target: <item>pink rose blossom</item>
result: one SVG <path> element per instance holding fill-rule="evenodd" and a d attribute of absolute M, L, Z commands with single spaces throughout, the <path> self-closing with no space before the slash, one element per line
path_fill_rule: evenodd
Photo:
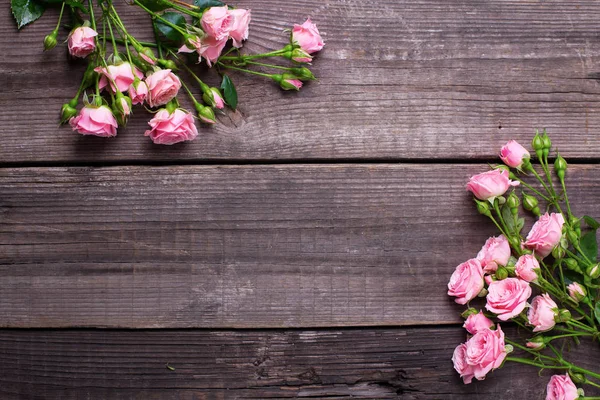
<path fill-rule="evenodd" d="M 507 191 L 510 186 L 517 186 L 519 182 L 509 180 L 509 172 L 504 169 L 495 169 L 487 172 L 472 176 L 466 187 L 467 191 L 471 191 L 479 200 L 492 200 L 499 196 L 503 195 Z"/>
<path fill-rule="evenodd" d="M 465 357 L 465 363 L 472 367 L 474 377 L 479 380 L 483 380 L 488 372 L 494 369 L 499 368 L 507 355 L 505 347 L 504 334 L 499 325 L 496 330 L 484 329 L 479 331 L 466 342 Z"/>
<path fill-rule="evenodd" d="M 229 38 L 228 37 L 234 21 L 234 16 L 228 12 L 228 6 L 224 6 L 220 7 L 211 7 L 203 13 L 201 20 L 201 25 L 204 31 L 209 36 L 219 41 Z"/>
<path fill-rule="evenodd" d="M 73 29 L 69 35 L 68 40 L 68 46 L 69 52 L 72 56 L 80 58 L 85 58 L 95 50 L 96 46 L 95 42 L 95 38 L 98 34 L 96 31 L 88 27 L 80 26 L 80 27 Z"/>
<path fill-rule="evenodd" d="M 148 122 L 152 130 L 145 131 L 145 136 L 149 136 L 155 144 L 161 144 L 170 145 L 184 141 L 191 141 L 197 137 L 198 132 L 192 115 L 180 109 L 176 109 L 171 113 L 165 109 L 160 109 L 155 115 L 153 119 Z"/>
<path fill-rule="evenodd" d="M 494 323 L 488 318 L 484 315 L 482 311 L 477 314 L 472 314 L 467 317 L 463 326 L 468 332 L 472 334 L 476 334 L 479 330 L 489 329 L 494 326 Z"/>
<path fill-rule="evenodd" d="M 568 374 L 563 375 L 553 375 L 550 380 L 547 386 L 547 391 L 546 400 L 576 400 L 580 397 L 577 388 L 573 382 Z"/>
<path fill-rule="evenodd" d="M 97 107 L 97 106 L 88 105 L 81 109 L 80 113 L 75 117 L 71 118 L 69 122 L 73 130 L 83 135 L 91 135 L 103 137 L 111 137 L 116 136 L 118 124 L 111 110 L 106 106 Z"/>
<path fill-rule="evenodd" d="M 519 168 L 524 164 L 522 163 L 530 158 L 530 153 L 522 146 L 517 142 L 511 139 L 507 144 L 503 146 L 500 153 L 500 157 L 505 164 L 510 167 L 515 168 Z"/>
<path fill-rule="evenodd" d="M 148 87 L 146 83 L 142 81 L 132 83 L 129 89 L 129 94 L 131 98 L 133 105 L 139 104 L 143 104 L 148 94 Z"/>
<path fill-rule="evenodd" d="M 189 40 L 189 45 L 194 46 L 195 49 L 188 48 L 188 44 L 185 44 L 177 51 L 181 53 L 189 53 L 196 51 L 199 56 L 199 62 L 201 62 L 201 58 L 204 57 L 209 67 L 218 59 L 227 42 L 227 38 L 220 40 L 216 40 L 214 37 L 206 36 L 201 39 L 199 37 L 193 38 Z"/>
<path fill-rule="evenodd" d="M 233 40 L 233 46 L 238 48 L 242 46 L 242 42 L 248 38 L 249 30 L 249 25 L 251 17 L 250 10 L 242 9 L 236 9 L 232 10 L 228 10 L 228 14 L 232 17 L 233 21 L 231 25 L 231 30 L 229 31 L 229 35 Z"/>
<path fill-rule="evenodd" d="M 555 325 L 555 319 L 554 319 L 558 312 L 558 306 L 546 292 L 545 294 L 539 295 L 533 298 L 532 302 L 527 315 L 529 324 L 534 326 L 533 332 L 546 331 L 552 329 Z"/>
<path fill-rule="evenodd" d="M 301 25 L 295 24 L 292 31 L 292 38 L 293 42 L 298 44 L 303 50 L 310 54 L 320 51 L 324 47 L 324 43 L 316 25 L 309 18 Z"/>
<path fill-rule="evenodd" d="M 155 72 L 148 76 L 145 81 L 148 87 L 148 95 L 146 100 L 150 107 L 155 107 L 166 104 L 175 97 L 176 97 L 181 87 L 181 80 L 169 69 L 163 69 Z"/>
<path fill-rule="evenodd" d="M 489 285 L 488 290 L 486 309 L 498 315 L 499 320 L 505 321 L 518 315 L 525 309 L 527 299 L 530 297 L 532 291 L 529 283 L 517 278 L 508 278 L 503 280 L 494 281 Z"/>
<path fill-rule="evenodd" d="M 535 281 L 538 277 L 536 271 L 540 269 L 539 261 L 533 255 L 529 254 L 525 254 L 518 259 L 515 268 L 516 275 L 520 278 L 528 282 Z"/>
<path fill-rule="evenodd" d="M 457 297 L 454 301 L 459 304 L 465 304 L 472 299 L 476 297 L 483 288 L 484 284 L 483 277 L 483 270 L 480 261 L 476 259 L 471 259 L 457 266 L 448 283 L 448 295 Z"/>
<path fill-rule="evenodd" d="M 562 228 L 565 221 L 561 213 L 554 213 L 550 214 L 546 213 L 540 217 L 533 226 L 524 243 L 525 247 L 533 250 L 543 258 L 549 255 L 552 251 L 559 243 L 562 236 Z"/>
<path fill-rule="evenodd" d="M 504 235 L 499 235 L 501 236 L 488 238 L 484 245 L 477 255 L 477 257 L 480 261 L 485 273 L 490 273 L 495 272 L 499 265 L 506 266 L 511 255 L 510 245 Z"/>
<path fill-rule="evenodd" d="M 134 81 L 137 76 L 140 80 L 143 76 L 142 72 L 135 68 L 128 62 L 125 62 L 119 65 L 109 65 L 107 68 L 103 67 L 98 67 L 94 70 L 101 75 L 99 83 L 100 89 L 104 89 L 109 83 L 112 92 L 116 93 L 115 84 L 120 92 L 125 93 Z"/>
<path fill-rule="evenodd" d="M 467 346 L 465 342 L 455 348 L 452 358 L 455 370 L 459 373 L 465 384 L 470 384 L 474 376 L 474 370 L 473 366 L 469 365 L 466 360 L 466 350 Z"/>
<path fill-rule="evenodd" d="M 579 283 L 575 282 L 573 282 L 567 286 L 568 291 L 571 298 L 577 302 L 582 301 L 586 296 L 586 291 Z"/>

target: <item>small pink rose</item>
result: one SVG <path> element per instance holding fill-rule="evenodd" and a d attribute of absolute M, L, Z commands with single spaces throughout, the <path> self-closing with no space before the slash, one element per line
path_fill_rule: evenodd
<path fill-rule="evenodd" d="M 533 250 L 543 258 L 549 255 L 552 251 L 559 243 L 562 236 L 562 228 L 565 221 L 563 215 L 559 213 L 554 213 L 550 214 L 546 213 L 540 217 L 533 226 L 524 243 L 525 247 Z"/>
<path fill-rule="evenodd" d="M 508 241 L 504 235 L 499 235 L 501 236 L 488 238 L 484 245 L 477 255 L 477 257 L 480 261 L 485 273 L 493 273 L 497 269 L 499 265 L 506 266 L 511 255 L 511 249 Z"/>
<path fill-rule="evenodd" d="M 459 304 L 465 304 L 472 299 L 476 297 L 483 288 L 484 284 L 483 277 L 483 270 L 480 261 L 476 259 L 471 259 L 457 266 L 448 283 L 448 295 L 457 297 L 454 301 Z"/>
<path fill-rule="evenodd" d="M 232 17 L 232 21 L 231 28 L 229 32 L 229 36 L 233 39 L 233 46 L 238 48 L 242 46 L 242 42 L 248 38 L 249 30 L 249 25 L 251 17 L 250 10 L 242 9 L 235 9 L 233 10 L 228 10 L 228 14 Z"/>
<path fill-rule="evenodd" d="M 76 117 L 71 118 L 69 122 L 73 130 L 83 135 L 91 135 L 103 137 L 111 137 L 116 136 L 118 124 L 111 110 L 106 106 L 96 107 L 98 106 L 86 105 Z"/>
<path fill-rule="evenodd" d="M 198 134 L 192 115 L 180 109 L 177 109 L 170 113 L 165 109 L 160 109 L 155 115 L 153 119 L 149 121 L 151 129 L 145 132 L 145 136 L 149 136 L 155 144 L 159 144 L 170 145 L 184 141 L 190 141 L 196 138 Z"/>
<path fill-rule="evenodd" d="M 577 302 L 581 301 L 586 297 L 587 293 L 585 289 L 579 283 L 575 282 L 573 282 L 567 286 L 568 291 L 571 298 Z"/>
<path fill-rule="evenodd" d="M 181 80 L 169 69 L 163 69 L 155 72 L 148 76 L 145 81 L 148 87 L 148 95 L 146 100 L 150 107 L 155 107 L 166 104 L 171 100 L 176 97 L 181 87 Z"/>
<path fill-rule="evenodd" d="M 116 93 L 116 88 L 123 93 L 127 92 L 129 88 L 136 78 L 141 79 L 143 76 L 142 72 L 127 62 L 125 62 L 119 65 L 109 65 L 107 68 L 103 67 L 98 67 L 94 70 L 101 75 L 99 83 L 100 89 L 103 89 L 110 84 L 110 88 L 113 93 Z"/>
<path fill-rule="evenodd" d="M 509 172 L 504 169 L 495 169 L 487 172 L 472 176 L 466 187 L 467 191 L 471 191 L 479 200 L 492 200 L 499 196 L 503 195 L 507 191 L 510 186 L 517 186 L 519 182 L 509 180 Z"/>
<path fill-rule="evenodd" d="M 505 347 L 504 334 L 499 325 L 496 330 L 484 329 L 479 331 L 466 342 L 465 357 L 466 364 L 472 367 L 474 377 L 479 380 L 483 380 L 487 374 L 492 370 L 500 367 L 507 354 Z"/>
<path fill-rule="evenodd" d="M 143 81 L 138 81 L 131 84 L 129 90 L 129 94 L 131 98 L 133 105 L 139 104 L 143 104 L 148 94 L 148 88 L 147 84 Z"/>
<path fill-rule="evenodd" d="M 295 24 L 292 31 L 292 41 L 297 44 L 305 51 L 310 54 L 320 51 L 324 47 L 324 43 L 316 25 L 309 18 L 301 25 Z"/>
<path fill-rule="evenodd" d="M 502 280 L 494 281 L 489 285 L 487 297 L 486 309 L 498 315 L 499 320 L 505 321 L 516 316 L 522 312 L 526 306 L 526 301 L 530 296 L 532 291 L 528 282 L 517 278 L 509 278 Z"/>
<path fill-rule="evenodd" d="M 220 7 L 211 7 L 203 13 L 201 20 L 201 26 L 206 34 L 218 41 L 229 38 L 228 37 L 234 21 L 234 16 L 229 13 L 227 5 Z"/>
<path fill-rule="evenodd" d="M 98 34 L 96 31 L 88 27 L 80 26 L 80 27 L 73 29 L 69 35 L 68 40 L 68 46 L 69 52 L 72 56 L 80 58 L 85 58 L 95 50 L 96 46 L 95 42 L 95 38 Z"/>
<path fill-rule="evenodd" d="M 529 254 L 525 254 L 518 259 L 515 268 L 515 272 L 518 277 L 528 282 L 535 281 L 538 277 L 537 272 L 541 269 L 538 260 L 533 255 Z"/>
<path fill-rule="evenodd" d="M 547 393 L 546 400 L 576 400 L 580 397 L 577 388 L 567 373 L 564 375 L 553 375 L 550 380 L 547 386 Z"/>
<path fill-rule="evenodd" d="M 534 326 L 533 332 L 546 331 L 552 329 L 555 325 L 555 316 L 557 316 L 558 310 L 558 306 L 546 292 L 545 294 L 539 295 L 533 298 L 532 302 L 527 315 L 529 324 Z"/>
<path fill-rule="evenodd" d="M 224 109 L 225 103 L 220 91 L 217 88 L 211 87 L 208 91 L 204 93 L 203 98 L 206 103 L 212 107 L 219 109 Z"/>
<path fill-rule="evenodd" d="M 201 62 L 202 57 L 204 57 L 209 67 L 218 59 L 227 42 L 227 38 L 220 40 L 216 40 L 214 37 L 206 36 L 202 38 L 196 37 L 190 39 L 177 51 L 181 53 L 189 53 L 196 51 L 199 56 L 199 62 Z M 193 45 L 193 48 L 189 47 Z"/>
<path fill-rule="evenodd" d="M 503 146 L 500 153 L 500 157 L 505 164 L 510 167 L 515 168 L 520 168 L 526 160 L 529 160 L 530 154 L 524 147 L 514 140 L 510 140 L 507 144 Z"/>
<path fill-rule="evenodd" d="M 452 358 L 455 370 L 459 373 L 465 384 L 470 384 L 474 376 L 474 370 L 473 366 L 469 365 L 466 360 L 466 343 L 463 343 L 455 348 Z"/>
<path fill-rule="evenodd" d="M 484 315 L 482 311 L 477 314 L 472 314 L 467 317 L 463 326 L 470 334 L 475 334 L 481 330 L 489 329 L 493 327 L 494 323 L 488 318 Z"/>

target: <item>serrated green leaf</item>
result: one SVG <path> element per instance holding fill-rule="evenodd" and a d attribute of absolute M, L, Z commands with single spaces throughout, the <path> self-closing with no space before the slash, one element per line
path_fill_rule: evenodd
<path fill-rule="evenodd" d="M 513 232 L 515 232 L 515 220 L 510 208 L 509 208 L 507 204 L 506 203 L 502 206 L 501 211 L 502 217 L 509 230 L 509 234 Z"/>
<path fill-rule="evenodd" d="M 156 19 L 154 23 L 158 33 L 158 37 L 160 41 L 166 44 L 175 46 L 183 44 L 184 39 L 183 35 L 179 31 L 172 27 Z M 185 29 L 186 21 L 185 17 L 181 14 L 174 12 L 166 12 L 161 15 L 161 17 L 175 25 Z"/>
<path fill-rule="evenodd" d="M 138 0 L 143 6 L 155 12 L 163 11 L 171 7 L 170 3 L 164 0 Z"/>
<path fill-rule="evenodd" d="M 204 11 L 206 9 L 213 7 L 220 7 L 226 5 L 222 2 L 217 0 L 194 0 L 194 5 L 198 7 L 199 7 L 200 11 Z"/>
<path fill-rule="evenodd" d="M 598 246 L 596 236 L 596 231 L 594 230 L 583 235 L 580 241 L 580 245 L 582 253 L 590 260 L 593 262 L 597 261 L 598 250 Z"/>
<path fill-rule="evenodd" d="M 84 5 L 81 0 L 38 0 L 39 2 L 49 4 L 62 4 L 63 2 L 67 5 L 81 10 L 87 14 L 88 10 Z"/>
<path fill-rule="evenodd" d="M 587 216 L 583 216 L 583 218 L 587 225 L 593 229 L 596 230 L 599 228 L 600 228 L 600 223 L 593 218 L 592 217 L 585 215 Z"/>
<path fill-rule="evenodd" d="M 238 101 L 238 97 L 236 89 L 233 83 L 227 75 L 223 75 L 223 79 L 222 81 L 221 88 L 223 92 L 225 102 L 234 110 L 237 108 Z"/>
<path fill-rule="evenodd" d="M 36 1 L 32 0 L 11 0 L 11 7 L 13 15 L 17 23 L 18 29 L 20 29 L 24 26 L 36 20 L 42 16 L 45 10 L 44 5 Z"/>

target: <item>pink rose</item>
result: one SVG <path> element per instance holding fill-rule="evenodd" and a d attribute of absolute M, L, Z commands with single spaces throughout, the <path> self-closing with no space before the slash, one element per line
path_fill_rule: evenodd
<path fill-rule="evenodd" d="M 125 93 L 129 88 L 136 78 L 141 79 L 143 76 L 142 72 L 135 68 L 128 62 L 125 62 L 119 65 L 110 65 L 106 68 L 102 67 L 98 67 L 94 70 L 101 75 L 99 83 L 100 90 L 104 88 L 109 84 L 113 93 L 115 93 L 117 87 L 120 92 Z"/>
<path fill-rule="evenodd" d="M 236 9 L 232 10 L 228 10 L 228 14 L 231 16 L 233 21 L 229 32 L 229 36 L 233 39 L 233 46 L 238 48 L 242 46 L 242 42 L 248 38 L 249 30 L 249 25 L 251 17 L 250 10 L 242 9 Z"/>
<path fill-rule="evenodd" d="M 511 255 L 511 249 L 508 240 L 502 235 L 495 237 L 490 237 L 479 252 L 476 258 L 480 261 L 485 273 L 490 273 L 495 272 L 499 265 L 506 266 Z"/>
<path fill-rule="evenodd" d="M 478 332 L 466 342 L 465 357 L 465 363 L 472 367 L 474 377 L 479 380 L 483 380 L 488 372 L 494 369 L 499 368 L 507 355 L 505 347 L 504 334 L 499 325 L 496 330 L 485 329 Z"/>
<path fill-rule="evenodd" d="M 503 146 L 500 153 L 500 157 L 505 164 L 510 167 L 515 168 L 520 168 L 523 164 L 524 161 L 529 160 L 530 154 L 526 149 L 517 142 L 511 139 L 507 144 Z"/>
<path fill-rule="evenodd" d="M 68 46 L 69 52 L 72 56 L 80 58 L 85 58 L 95 50 L 96 46 L 95 41 L 95 37 L 99 34 L 91 28 L 83 26 L 80 27 L 73 29 L 69 35 L 68 40 Z"/>
<path fill-rule="evenodd" d="M 467 346 L 465 342 L 456 347 L 453 354 L 452 359 L 455 369 L 459 374 L 463 380 L 464 384 L 470 384 L 474 375 L 474 367 L 466 363 L 466 350 Z"/>
<path fill-rule="evenodd" d="M 558 312 L 558 306 L 547 293 L 537 296 L 533 299 L 527 315 L 529 324 L 534 326 L 533 332 L 546 331 L 552 329 L 555 325 L 555 319 L 554 319 Z"/>
<path fill-rule="evenodd" d="M 297 44 L 305 51 L 310 54 L 320 51 L 324 47 L 324 43 L 318 30 L 315 24 L 314 25 L 309 17 L 302 25 L 295 24 L 292 31 L 292 41 Z"/>
<path fill-rule="evenodd" d="M 547 386 L 547 393 L 546 400 L 576 400 L 580 397 L 577 388 L 567 373 L 564 375 L 553 375 L 550 380 Z"/>
<path fill-rule="evenodd" d="M 527 299 L 530 297 L 532 291 L 528 282 L 517 278 L 508 278 L 503 280 L 494 281 L 489 285 L 487 298 L 486 309 L 498 315 L 499 320 L 505 321 L 520 314 L 525 308 Z"/>
<path fill-rule="evenodd" d="M 475 334 L 481 330 L 489 329 L 494 326 L 494 323 L 488 318 L 484 315 L 482 311 L 477 314 L 472 314 L 467 317 L 463 326 L 470 334 Z"/>
<path fill-rule="evenodd" d="M 220 91 L 217 88 L 211 87 L 203 95 L 203 100 L 209 105 L 214 108 L 223 109 L 225 105 L 223 98 Z"/>
<path fill-rule="evenodd" d="M 161 144 L 170 145 L 184 141 L 190 141 L 196 138 L 198 134 L 192 115 L 180 109 L 177 109 L 171 113 L 165 109 L 160 109 L 155 115 L 153 119 L 148 122 L 152 130 L 145 131 L 145 136 L 149 136 L 155 144 Z"/>
<path fill-rule="evenodd" d="M 154 107 L 166 104 L 171 100 L 176 97 L 181 86 L 181 80 L 169 69 L 163 69 L 155 72 L 148 76 L 145 81 L 148 87 L 148 91 L 147 102 L 150 107 Z"/>
<path fill-rule="evenodd" d="M 561 213 L 554 213 L 550 214 L 546 213 L 540 217 L 533 226 L 526 239 L 524 246 L 532 250 L 533 250 L 543 258 L 549 255 L 552 251 L 559 243 L 562 236 L 562 228 L 565 221 Z"/>
<path fill-rule="evenodd" d="M 476 297 L 483 288 L 484 284 L 483 277 L 483 270 L 480 261 L 476 259 L 471 259 L 457 266 L 448 283 L 448 295 L 457 297 L 454 301 L 459 304 L 465 304 L 472 299 Z"/>
<path fill-rule="evenodd" d="M 129 94 L 131 98 L 133 105 L 139 104 L 143 104 L 148 94 L 148 87 L 146 83 L 142 81 L 138 81 L 131 84 L 129 90 Z"/>
<path fill-rule="evenodd" d="M 228 6 L 223 6 L 221 7 L 211 7 L 203 13 L 201 20 L 201 26 L 207 35 L 219 41 L 228 38 L 234 20 L 234 16 L 228 12 Z"/>
<path fill-rule="evenodd" d="M 581 301 L 585 298 L 587 294 L 585 289 L 578 283 L 577 282 L 573 282 L 567 286 L 568 291 L 571 298 L 577 302 Z"/>
<path fill-rule="evenodd" d="M 96 107 L 98 106 L 86 105 L 76 117 L 71 118 L 69 122 L 73 130 L 84 135 L 93 135 L 103 137 L 111 137 L 116 136 L 118 124 L 111 110 L 106 106 Z"/>
<path fill-rule="evenodd" d="M 199 62 L 201 62 L 201 58 L 204 57 L 209 67 L 218 59 L 227 42 L 227 38 L 220 40 L 216 40 L 214 37 L 206 36 L 201 39 L 198 37 L 192 38 L 177 51 L 181 53 L 189 53 L 196 51 L 199 56 Z M 194 47 L 195 49 L 188 47 L 188 45 Z"/>
<path fill-rule="evenodd" d="M 495 169 L 487 172 L 472 176 L 466 187 L 467 191 L 471 191 L 479 200 L 492 200 L 499 196 L 503 195 L 507 191 L 510 186 L 517 186 L 520 182 L 510 181 L 509 178 L 509 172 L 504 169 Z"/>
<path fill-rule="evenodd" d="M 516 275 L 520 278 L 528 282 L 532 282 L 538 278 L 536 271 L 540 270 L 540 266 L 538 260 L 533 255 L 529 254 L 525 254 L 518 259 L 515 268 Z"/>

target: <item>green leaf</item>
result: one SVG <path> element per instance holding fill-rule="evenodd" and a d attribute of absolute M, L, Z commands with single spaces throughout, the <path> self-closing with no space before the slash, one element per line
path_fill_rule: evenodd
<path fill-rule="evenodd" d="M 174 46 L 181 45 L 184 40 L 183 35 L 179 31 L 172 27 L 164 23 L 159 20 L 155 20 L 154 24 L 157 31 L 159 40 L 165 44 Z M 161 15 L 164 19 L 181 28 L 185 28 L 186 22 L 185 17 L 181 14 L 174 12 L 166 12 Z"/>
<path fill-rule="evenodd" d="M 220 7 L 226 5 L 222 2 L 217 0 L 194 0 L 194 5 L 200 8 L 200 11 L 204 11 L 206 9 L 213 7 Z"/>
<path fill-rule="evenodd" d="M 168 1 L 162 0 L 138 0 L 142 5 L 154 12 L 162 11 L 171 7 L 171 5 Z"/>
<path fill-rule="evenodd" d="M 595 220 L 595 219 L 591 217 L 586 215 L 587 216 L 583 216 L 583 218 L 587 225 L 593 229 L 596 230 L 599 228 L 600 228 L 600 223 Z"/>
<path fill-rule="evenodd" d="M 82 0 L 39 0 L 39 2 L 47 4 L 62 4 L 63 2 L 67 5 L 81 10 L 87 14 L 88 13 L 88 9 L 83 5 Z"/>
<path fill-rule="evenodd" d="M 596 319 L 600 324 L 600 302 L 597 302 L 594 309 L 594 314 Z"/>
<path fill-rule="evenodd" d="M 581 238 L 580 245 L 582 252 L 587 258 L 593 262 L 597 261 L 598 250 L 598 246 L 596 236 L 596 230 L 587 233 Z"/>
<path fill-rule="evenodd" d="M 20 29 L 24 26 L 36 20 L 42 16 L 45 10 L 44 6 L 38 2 L 33 0 L 11 0 L 11 7 L 13 15 L 17 23 L 18 29 Z"/>
<path fill-rule="evenodd" d="M 525 221 L 523 218 L 518 218 L 515 224 L 515 219 L 510 208 L 506 203 L 502 206 L 501 211 L 502 217 L 504 221 L 508 228 L 510 234 L 514 232 L 520 233 L 520 232 L 524 225 Z"/>
<path fill-rule="evenodd" d="M 221 88 L 223 91 L 225 101 L 234 111 L 237 107 L 238 101 L 238 97 L 236 89 L 233 83 L 227 75 L 223 75 L 223 79 L 222 81 Z"/>

